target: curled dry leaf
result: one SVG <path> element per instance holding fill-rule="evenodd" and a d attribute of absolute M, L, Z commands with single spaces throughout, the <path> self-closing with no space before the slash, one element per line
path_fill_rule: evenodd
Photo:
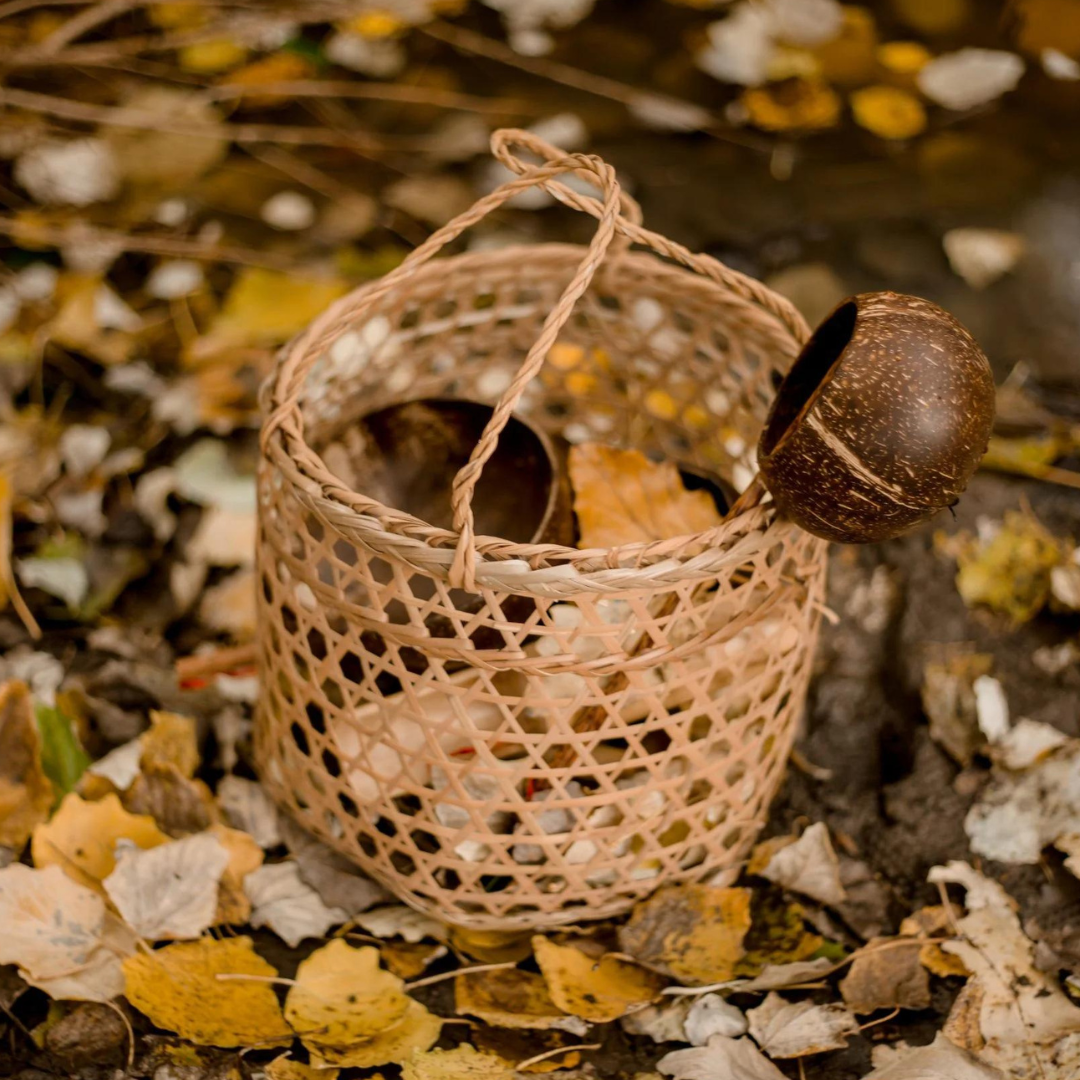
<path fill-rule="evenodd" d="M 230 861 L 230 854 L 214 834 L 202 833 L 147 849 L 128 847 L 119 854 L 116 867 L 103 883 L 105 891 L 125 921 L 139 937 L 152 941 L 197 937 L 213 923 L 217 909 L 219 883 Z"/>
<path fill-rule="evenodd" d="M 148 816 L 129 814 L 114 793 L 94 802 L 87 802 L 75 793 L 69 793 L 48 823 L 38 826 L 33 833 L 31 851 L 35 866 L 42 867 L 56 865 L 74 880 L 98 892 L 103 892 L 102 883 L 116 867 L 115 849 L 118 841 L 125 840 L 140 848 L 149 849 L 165 842 L 169 839 Z"/>
<path fill-rule="evenodd" d="M 657 1069 L 675 1080 L 786 1080 L 783 1073 L 767 1059 L 749 1038 L 733 1039 L 715 1035 L 706 1046 L 671 1052 L 657 1062 Z"/>
<path fill-rule="evenodd" d="M 543 976 L 515 968 L 499 970 L 460 973 L 455 980 L 455 995 L 456 1011 L 460 1014 L 469 1015 L 496 1027 L 540 1030 L 558 1029 L 582 1036 L 588 1031 L 588 1024 L 578 1017 L 566 1015 L 553 1001 Z"/>
<path fill-rule="evenodd" d="M 216 798 L 226 818 L 233 827 L 249 833 L 263 850 L 275 847 L 282 842 L 277 809 L 260 783 L 232 775 L 223 778 L 217 787 Z"/>
<path fill-rule="evenodd" d="M 354 920 L 359 927 L 375 937 L 380 938 L 400 937 L 408 943 L 417 943 L 425 939 L 444 940 L 447 935 L 446 927 L 431 918 L 404 905 L 388 905 L 370 910 L 356 916 Z"/>
<path fill-rule="evenodd" d="M 685 1025 L 686 1018 L 695 1002 L 691 997 L 667 997 L 654 1004 L 629 1012 L 621 1018 L 619 1022 L 624 1031 L 631 1035 L 645 1036 L 658 1043 L 669 1042 L 684 1042 L 689 1041 Z"/>
<path fill-rule="evenodd" d="M 0 844 L 21 853 L 35 828 L 46 820 L 53 802 L 53 787 L 42 767 L 41 744 L 29 688 L 23 682 L 9 681 L 0 686 Z"/>
<path fill-rule="evenodd" d="M 124 963 L 125 997 L 157 1026 L 176 1033 L 197 1044 L 222 1047 L 257 1046 L 263 1048 L 288 1044 L 293 1038 L 270 982 L 278 972 L 255 952 L 249 936 L 225 939 L 203 938 L 193 942 L 174 943 L 158 950 L 130 957 Z"/>
<path fill-rule="evenodd" d="M 776 1059 L 798 1058 L 846 1047 L 849 1036 L 858 1033 L 858 1024 L 852 1013 L 842 1006 L 834 1004 L 816 1005 L 806 1001 L 788 1002 L 775 993 L 770 993 L 761 1005 L 747 1013 L 750 1033 L 761 1048 L 770 1057 Z"/>
<path fill-rule="evenodd" d="M 252 906 L 250 921 L 253 927 L 267 926 L 292 947 L 296 947 L 304 938 L 322 938 L 331 927 L 344 922 L 347 916 L 343 909 L 327 907 L 316 892 L 301 879 L 298 864 L 289 861 L 259 867 L 244 878 L 244 890 Z"/>
<path fill-rule="evenodd" d="M 94 892 L 73 881 L 55 866 L 35 870 L 18 863 L 0 869 L 0 963 L 17 965 L 22 978 L 56 997 L 108 1002 L 123 991 L 123 980 L 119 964 L 124 952 L 122 947 L 115 952 L 109 946 L 121 946 L 121 936 L 111 934 L 104 901 Z"/>
<path fill-rule="evenodd" d="M 830 906 L 839 905 L 845 898 L 845 891 L 841 881 L 839 861 L 832 846 L 825 823 L 818 822 L 808 827 L 798 840 L 780 845 L 768 850 L 769 840 L 763 845 L 768 851 L 768 859 L 756 872 L 776 884 Z"/>
<path fill-rule="evenodd" d="M 967 914 L 957 924 L 963 937 L 943 944 L 941 949 L 958 957 L 972 974 L 946 1025 L 950 1034 L 964 1033 L 966 1046 L 985 1064 L 998 1068 L 1016 1080 L 1039 1075 L 1040 1063 L 1048 1065 L 1056 1059 L 1063 1077 L 1080 1064 L 1080 1011 L 1061 990 L 1056 978 L 1049 977 L 1034 965 L 1034 946 L 1022 930 L 1014 901 L 1000 885 L 978 873 L 969 864 L 958 861 L 932 868 L 928 879 L 931 883 L 956 884 L 966 889 Z"/>
<path fill-rule="evenodd" d="M 695 886 L 666 886 L 636 906 L 629 920 L 619 930 L 620 949 L 643 964 L 688 985 L 705 985 L 732 979 L 745 952 L 744 941 L 751 924 L 750 889 Z"/>
<path fill-rule="evenodd" d="M 409 1059 L 402 1064 L 402 1080 L 513 1080 L 514 1072 L 502 1059 L 493 1055 L 480 1052 L 470 1045 L 463 1044 L 451 1050 L 414 1051 Z"/>
<path fill-rule="evenodd" d="M 600 444 L 584 443 L 570 448 L 569 469 L 574 493 L 574 509 L 580 529 L 579 548 L 606 548 L 632 543 L 647 542 L 700 532 L 719 523 L 721 519 L 712 497 L 705 491 L 687 492 L 675 464 L 669 462 L 653 463 L 638 450 L 622 450 Z"/>
<path fill-rule="evenodd" d="M 875 1069 L 865 1080 L 1003 1080 L 1002 1072 L 979 1062 L 975 1057 L 956 1046 L 944 1035 L 939 1033 L 931 1045 L 899 1051 L 888 1063 Z"/>
<path fill-rule="evenodd" d="M 728 1002 L 718 994 L 710 993 L 695 999 L 688 1012 L 684 1024 L 686 1038 L 693 1046 L 705 1046 L 713 1036 L 736 1038 L 747 1033 L 749 1026 L 747 1016 L 739 1009 Z"/>
<path fill-rule="evenodd" d="M 588 1021 L 603 1023 L 618 1019 L 632 1007 L 656 1001 L 663 987 L 663 981 L 651 972 L 613 956 L 606 955 L 596 959 L 572 946 L 562 946 L 538 935 L 533 940 L 533 951 L 553 1001 L 560 1010 Z"/>
<path fill-rule="evenodd" d="M 897 938 L 877 938 L 871 940 L 855 958 L 847 975 L 839 986 L 845 1002 L 853 1012 L 864 1015 L 885 1008 L 925 1009 L 930 1005 L 930 987 L 927 973 L 920 961 L 921 943 Z"/>

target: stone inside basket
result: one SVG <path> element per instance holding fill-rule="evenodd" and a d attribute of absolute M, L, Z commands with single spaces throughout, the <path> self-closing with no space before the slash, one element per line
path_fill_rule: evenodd
<path fill-rule="evenodd" d="M 256 731 L 257 764 L 273 796 L 303 824 L 413 906 L 448 922 L 485 929 L 539 927 L 621 913 L 664 882 L 721 880 L 745 858 L 778 787 L 804 700 L 822 604 L 826 545 L 758 503 L 700 535 L 600 552 L 478 533 L 470 499 L 512 411 L 551 437 L 632 447 L 717 474 L 741 490 L 754 473 L 753 451 L 775 387 L 806 336 L 806 326 L 786 301 L 748 278 L 646 230 L 608 165 L 594 156 L 561 152 L 522 132 L 498 132 L 494 153 L 518 175 L 430 238 L 394 272 L 335 303 L 282 357 L 266 389 L 259 504 L 260 645 L 262 688 Z M 449 523 L 423 521 L 346 481 L 320 455 L 365 413 L 419 397 L 494 403 L 493 418 L 451 488 Z M 591 245 L 543 244 L 434 257 L 442 247 L 511 196 L 535 184 L 599 221 Z M 556 178 L 569 172 L 592 182 L 600 196 L 582 195 Z M 515 145 L 540 158 L 533 166 L 515 156 Z M 595 720 L 589 731 L 574 725 L 585 709 Z"/>

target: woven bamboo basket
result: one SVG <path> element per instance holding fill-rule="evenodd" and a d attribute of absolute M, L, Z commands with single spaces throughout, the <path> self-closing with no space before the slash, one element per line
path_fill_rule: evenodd
<path fill-rule="evenodd" d="M 744 498 L 723 523 L 699 534 L 599 551 L 475 535 L 470 498 L 511 412 L 572 443 L 587 440 L 634 448 L 717 473 L 744 490 L 753 475 L 753 450 L 775 387 L 809 333 L 797 311 L 758 282 L 642 228 L 639 210 L 599 157 L 564 153 L 521 131 L 494 135 L 493 153 L 517 175 L 432 236 L 393 272 L 339 300 L 284 352 L 264 392 L 258 555 L 262 692 L 256 727 L 256 761 L 273 797 L 304 825 L 414 907 L 450 923 L 482 929 L 539 927 L 622 913 L 662 883 L 726 880 L 746 856 L 780 781 L 804 700 L 823 600 L 825 544 L 778 516 L 767 498 Z M 328 440 L 376 408 L 419 397 L 457 397 L 495 404 L 491 421 L 453 485 L 454 528 L 439 528 L 349 488 L 319 457 Z M 599 222 L 588 247 L 551 243 L 435 257 L 441 248 L 516 194 L 535 185 Z M 596 197 L 556 179 L 566 173 L 592 184 Z M 534 166 L 516 156 L 519 146 L 541 160 Z"/>

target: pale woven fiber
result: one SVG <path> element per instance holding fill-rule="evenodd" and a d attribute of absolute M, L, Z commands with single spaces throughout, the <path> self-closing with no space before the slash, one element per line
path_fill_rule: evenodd
<path fill-rule="evenodd" d="M 552 434 L 634 448 L 715 473 L 744 488 L 753 474 L 753 449 L 775 387 L 808 334 L 795 309 L 759 283 L 646 230 L 611 168 L 595 156 L 562 153 L 523 132 L 495 134 L 493 150 L 518 175 L 433 236 L 394 272 L 338 301 L 284 352 L 266 389 L 259 492 L 259 623 L 262 688 L 256 731 L 257 764 L 274 798 L 304 825 L 410 904 L 448 922 L 484 929 L 536 927 L 620 914 L 663 882 L 721 880 L 745 858 L 781 778 L 803 704 L 823 600 L 825 544 L 778 517 L 768 499 L 743 499 L 735 516 L 704 533 L 608 550 L 584 550 L 474 535 L 470 500 L 480 472 L 512 411 Z M 439 528 L 353 490 L 329 470 L 317 451 L 365 412 L 419 397 L 458 397 L 494 403 L 494 418 L 453 487 L 454 528 Z M 495 207 L 532 185 L 599 220 L 591 245 L 545 244 L 433 258 L 440 249 Z M 555 178 L 570 171 L 593 183 L 600 197 L 580 194 Z M 548 357 L 555 342 L 580 347 L 571 366 Z M 541 159 L 529 166 L 510 150 L 516 145 Z"/>

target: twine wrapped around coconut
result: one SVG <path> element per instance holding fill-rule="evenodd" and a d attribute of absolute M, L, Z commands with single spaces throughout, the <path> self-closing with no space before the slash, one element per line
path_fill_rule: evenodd
<path fill-rule="evenodd" d="M 797 311 L 763 285 L 641 227 L 638 206 L 621 191 L 612 168 L 594 155 L 563 153 L 524 131 L 500 131 L 492 151 L 517 175 L 436 233 L 389 275 L 340 299 L 285 351 L 265 390 L 259 497 L 259 623 L 262 688 L 256 731 L 256 761 L 271 792 L 299 821 L 413 906 L 452 923 L 486 929 L 534 927 L 621 913 L 663 882 L 712 880 L 744 859 L 779 783 L 804 699 L 823 599 L 825 545 L 753 498 L 727 520 L 703 533 L 597 551 L 475 535 L 470 498 L 511 412 L 564 439 L 633 447 L 721 475 L 741 489 L 753 475 L 752 453 L 775 387 L 809 333 Z M 492 418 L 452 488 L 453 528 L 440 528 L 355 491 L 327 467 L 319 452 L 366 413 L 421 396 L 495 402 Z M 599 221 L 589 247 L 547 243 L 433 258 L 439 250 L 512 196 L 535 186 Z M 557 180 L 570 173 L 600 189 L 597 199 Z M 515 155 L 517 146 L 541 159 L 532 166 Z M 585 711 L 593 718 L 587 731 L 574 725 Z"/>

